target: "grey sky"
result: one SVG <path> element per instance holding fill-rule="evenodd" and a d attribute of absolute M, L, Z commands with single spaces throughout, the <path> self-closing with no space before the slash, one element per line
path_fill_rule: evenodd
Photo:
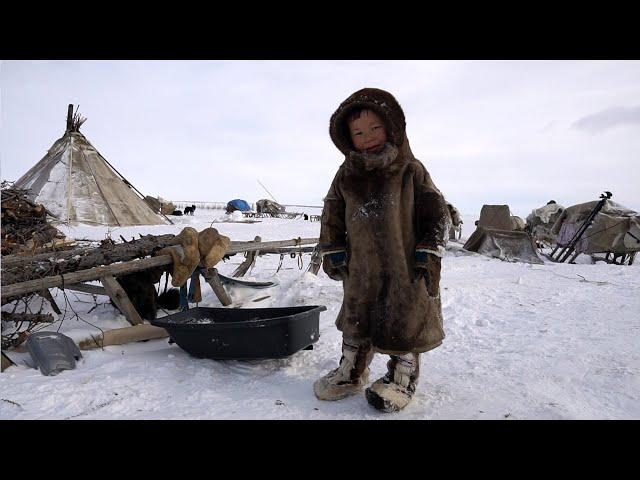
<path fill-rule="evenodd" d="M 425 163 L 438 187 L 463 213 L 478 213 L 483 203 L 510 204 L 513 213 L 524 216 L 552 198 L 565 205 L 594 200 L 604 189 L 614 192 L 614 200 L 640 211 L 640 121 L 640 61 L 5 61 L 0 64 L 1 111 L 0 154 L 2 179 L 16 180 L 29 169 L 64 132 L 67 103 L 80 104 L 80 113 L 89 119 L 80 129 L 102 154 L 143 193 L 178 200 L 224 201 L 241 197 L 250 202 L 269 197 L 256 180 L 262 181 L 281 203 L 320 204 L 342 159 L 328 136 L 328 118 L 343 99 L 355 90 L 368 86 L 389 90 L 403 106 L 407 120 L 407 132 L 414 154 Z"/>
<path fill-rule="evenodd" d="M 640 106 L 632 108 L 614 107 L 582 118 L 575 123 L 574 127 L 581 129 L 590 133 L 598 133 L 619 125 L 631 125 L 635 124 L 640 125 Z"/>

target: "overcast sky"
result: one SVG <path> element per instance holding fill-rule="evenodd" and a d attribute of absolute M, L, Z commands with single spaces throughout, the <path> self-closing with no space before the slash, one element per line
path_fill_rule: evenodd
<path fill-rule="evenodd" d="M 320 205 L 343 158 L 328 136 L 328 119 L 343 99 L 362 87 L 378 87 L 389 91 L 400 101 L 407 119 L 407 132 L 414 154 L 423 162 L 446 197 L 467 215 L 477 213 L 483 204 L 509 204 L 514 214 L 525 216 L 552 198 L 566 206 L 596 199 L 603 190 L 614 192 L 613 200 L 640 211 L 640 61 L 562 61 L 4 61 L 0 63 L 0 155 L 2 180 L 18 180 L 64 132 L 67 104 L 80 105 L 80 113 L 88 119 L 81 130 L 104 157 L 144 194 L 179 200 L 224 201 L 240 197 L 250 202 L 269 197 L 259 184 L 259 179 L 282 204 Z"/>

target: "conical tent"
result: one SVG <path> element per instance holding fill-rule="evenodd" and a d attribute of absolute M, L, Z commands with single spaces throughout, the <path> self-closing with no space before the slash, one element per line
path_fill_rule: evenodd
<path fill-rule="evenodd" d="M 36 203 L 41 203 L 64 223 L 125 226 L 165 224 L 169 222 L 155 213 L 134 190 L 133 186 L 121 176 L 79 131 L 79 127 L 85 121 L 76 116 L 71 117 L 72 109 L 70 105 L 67 129 L 63 137 L 57 140 L 42 159 L 15 183 L 16 187 L 30 190 L 30 196 Z"/>

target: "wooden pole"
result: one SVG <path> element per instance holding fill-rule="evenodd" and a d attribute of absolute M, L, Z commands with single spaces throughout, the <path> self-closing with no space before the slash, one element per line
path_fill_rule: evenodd
<path fill-rule="evenodd" d="M 14 283 L 13 278 L 20 279 L 27 278 L 43 268 L 55 264 L 56 272 L 61 273 L 81 270 L 99 265 L 108 265 L 121 261 L 127 261 L 147 256 L 164 247 L 179 244 L 179 239 L 174 235 L 168 234 L 160 236 L 149 235 L 130 242 L 98 247 L 86 247 L 58 252 L 52 252 L 35 255 L 31 257 L 16 255 L 8 256 L 2 259 L 2 268 L 3 272 L 2 285 Z M 10 271 L 14 268 L 18 271 Z"/>
<path fill-rule="evenodd" d="M 66 128 L 66 132 L 71 131 L 72 127 L 73 117 L 73 104 L 69 104 L 68 106 L 68 110 Z"/>
<path fill-rule="evenodd" d="M 50 314 L 40 314 L 18 313 L 5 312 L 3 311 L 1 316 L 4 321 L 22 322 L 41 323 L 53 323 L 55 318 Z"/>
<path fill-rule="evenodd" d="M 257 251 L 247 252 L 247 256 L 244 262 L 233 272 L 232 277 L 243 277 L 255 262 L 256 255 L 260 252 L 256 250 Z M 254 242 L 261 242 L 261 237 L 257 235 L 254 239 Z"/>
<path fill-rule="evenodd" d="M 224 288 L 218 274 L 217 269 L 213 268 L 208 269 L 202 269 L 203 275 L 205 279 L 209 284 L 219 300 L 223 306 L 227 306 L 231 304 L 232 300 Z"/>
<path fill-rule="evenodd" d="M 128 343 L 153 339 L 165 338 L 169 336 L 168 332 L 162 328 L 146 324 L 138 325 L 110 330 L 96 336 L 83 340 L 79 341 L 79 349 L 84 350 L 99 348 L 111 345 L 120 345 Z"/>
<path fill-rule="evenodd" d="M 59 315 L 63 313 L 61 311 L 54 299 L 51 293 L 48 289 L 46 289 L 41 292 L 41 296 L 47 300 L 50 304 L 54 312 Z"/>
<path fill-rule="evenodd" d="M 143 321 L 126 293 L 122 287 L 112 275 L 105 275 L 100 279 L 107 293 L 116 304 L 127 320 L 133 325 L 143 324 Z"/>
<path fill-rule="evenodd" d="M 81 283 L 77 284 L 65 285 L 65 289 L 68 290 L 75 291 L 97 295 L 108 295 L 108 294 L 105 288 L 100 286 Z"/>
<path fill-rule="evenodd" d="M 1 296 L 3 303 L 6 299 L 27 293 L 39 291 L 44 288 L 61 287 L 64 289 L 65 283 L 70 285 L 88 281 L 97 280 L 106 275 L 118 276 L 144 270 L 158 266 L 169 265 L 172 263 L 172 257 L 168 255 L 161 256 L 111 265 L 98 267 L 60 275 L 45 277 L 41 279 L 32 280 L 5 286 L 2 287 Z"/>

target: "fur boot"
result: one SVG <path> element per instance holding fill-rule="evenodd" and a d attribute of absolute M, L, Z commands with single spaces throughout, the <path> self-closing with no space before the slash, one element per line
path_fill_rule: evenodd
<path fill-rule="evenodd" d="M 351 338 L 343 338 L 342 351 L 342 356 L 338 367 L 319 379 L 314 384 L 314 392 L 318 399 L 323 400 L 338 400 L 357 393 L 361 391 L 363 386 L 367 384 L 369 375 L 369 365 L 373 357 L 373 351 L 369 340 L 359 340 Z"/>
<path fill-rule="evenodd" d="M 370 387 L 366 389 L 365 393 L 368 403 L 377 409 L 386 412 L 396 412 L 402 410 L 411 400 L 414 395 L 419 375 L 419 354 L 415 353 L 410 353 L 399 356 L 392 355 L 387 364 L 388 371 L 386 375 L 375 382 Z"/>

